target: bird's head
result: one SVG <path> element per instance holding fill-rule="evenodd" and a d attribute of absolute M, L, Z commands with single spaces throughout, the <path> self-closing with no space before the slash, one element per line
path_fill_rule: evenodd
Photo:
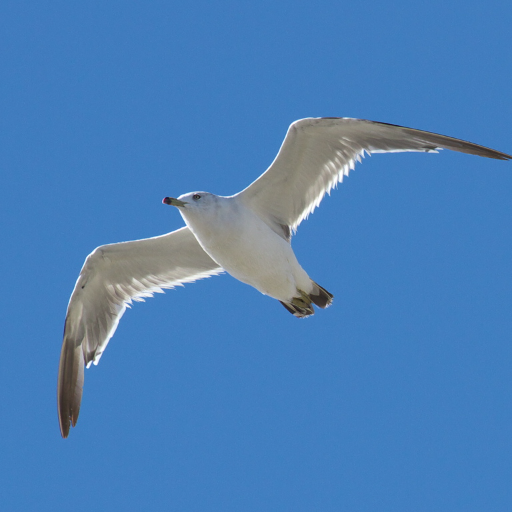
<path fill-rule="evenodd" d="M 218 196 L 207 192 L 198 191 L 181 195 L 177 198 L 165 197 L 162 202 L 168 205 L 176 206 L 180 211 L 184 215 L 204 214 L 212 211 L 217 203 Z"/>

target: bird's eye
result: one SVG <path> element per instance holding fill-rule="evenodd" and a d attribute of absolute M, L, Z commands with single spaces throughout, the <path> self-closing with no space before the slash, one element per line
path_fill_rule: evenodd
<path fill-rule="evenodd" d="M 194 194 L 193 197 L 194 200 L 197 200 L 201 198 L 201 195 L 199 194 Z"/>

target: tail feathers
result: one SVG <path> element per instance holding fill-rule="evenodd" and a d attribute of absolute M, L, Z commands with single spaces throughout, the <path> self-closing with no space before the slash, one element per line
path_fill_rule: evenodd
<path fill-rule="evenodd" d="M 299 318 L 303 318 L 314 314 L 314 310 L 312 303 L 321 308 L 325 308 L 331 305 L 333 299 L 333 295 L 313 281 L 313 289 L 311 293 L 307 294 L 301 290 L 297 290 L 300 296 L 292 298 L 290 302 L 279 301 L 290 313 Z"/>
<path fill-rule="evenodd" d="M 298 318 L 303 318 L 314 314 L 314 310 L 311 304 L 304 306 L 306 307 L 299 306 L 290 302 L 279 301 L 290 313 L 291 313 Z"/>
<path fill-rule="evenodd" d="M 313 291 L 309 295 L 312 302 L 319 307 L 323 309 L 329 307 L 332 303 L 333 299 L 333 295 L 315 282 L 313 282 Z"/>

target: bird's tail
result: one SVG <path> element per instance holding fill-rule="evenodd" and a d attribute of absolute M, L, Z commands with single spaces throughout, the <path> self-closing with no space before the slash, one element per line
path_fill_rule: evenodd
<path fill-rule="evenodd" d="M 309 295 L 313 303 L 319 307 L 323 309 L 329 307 L 332 303 L 333 299 L 333 295 L 315 282 L 313 282 L 313 291 Z"/>
<path fill-rule="evenodd" d="M 292 298 L 290 302 L 279 301 L 290 313 L 299 318 L 303 318 L 314 314 L 314 309 L 312 304 L 314 304 L 321 308 L 325 308 L 331 305 L 333 299 L 333 295 L 316 283 L 312 281 L 313 289 L 309 294 L 307 294 L 301 290 L 298 290 L 299 296 Z"/>

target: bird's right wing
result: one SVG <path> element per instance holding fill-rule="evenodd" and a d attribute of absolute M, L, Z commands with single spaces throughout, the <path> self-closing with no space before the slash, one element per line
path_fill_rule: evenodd
<path fill-rule="evenodd" d="M 58 410 L 62 437 L 67 437 L 71 425 L 75 425 L 79 415 L 84 376 L 84 365 L 97 364 L 127 307 L 134 301 L 142 301 L 147 297 L 182 284 L 222 273 L 223 269 L 203 250 L 187 226 L 163 236 L 140 240 L 100 246 L 87 257 L 71 296 L 67 311 L 59 369 L 58 386 Z"/>
<path fill-rule="evenodd" d="M 420 130 L 366 120 L 346 118 L 306 118 L 295 122 L 290 126 L 284 141 L 277 156 L 265 173 L 237 195 L 240 201 L 255 212 L 278 232 L 290 233 L 319 205 L 324 195 L 346 176 L 365 153 L 414 152 L 436 152 L 441 148 L 491 158 L 505 160 L 512 159 L 510 155 L 466 141 Z"/>

